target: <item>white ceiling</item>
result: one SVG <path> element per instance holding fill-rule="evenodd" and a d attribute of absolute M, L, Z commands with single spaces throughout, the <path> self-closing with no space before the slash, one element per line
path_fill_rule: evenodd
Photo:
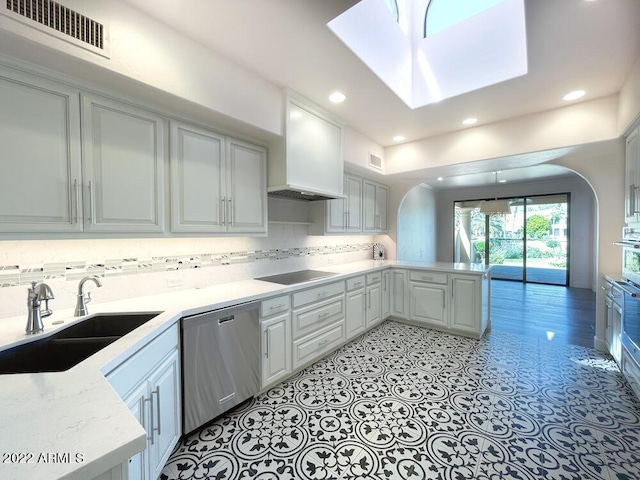
<path fill-rule="evenodd" d="M 526 0 L 528 74 L 523 76 L 421 108 L 411 110 L 330 31 L 325 24 L 358 2 L 354 0 L 160 0 L 125 0 L 140 10 L 207 46 L 279 86 L 291 88 L 343 118 L 351 128 L 361 132 L 383 146 L 393 145 L 393 135 L 402 134 L 409 141 L 462 129 L 461 121 L 470 116 L 478 117 L 479 125 L 563 106 L 562 96 L 572 90 L 583 89 L 588 92 L 583 101 L 618 93 L 635 60 L 640 56 L 640 0 Z M 342 105 L 331 104 L 327 97 L 333 90 L 342 90 L 348 97 Z"/>

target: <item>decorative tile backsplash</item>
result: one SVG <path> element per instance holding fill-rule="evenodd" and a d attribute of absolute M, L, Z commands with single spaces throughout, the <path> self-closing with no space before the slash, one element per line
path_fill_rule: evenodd
<path fill-rule="evenodd" d="M 271 260 L 281 260 L 296 257 L 327 255 L 372 250 L 373 243 L 333 245 L 262 250 L 255 250 L 221 253 L 210 253 L 174 256 L 155 256 L 147 258 L 132 258 L 106 259 L 102 262 L 88 263 L 84 261 L 73 261 L 61 263 L 47 263 L 40 265 L 0 265 L 0 288 L 22 285 L 27 285 L 33 281 L 38 282 L 53 279 L 65 279 L 71 281 L 76 281 L 88 275 L 97 275 L 103 277 L 201 268 Z"/>

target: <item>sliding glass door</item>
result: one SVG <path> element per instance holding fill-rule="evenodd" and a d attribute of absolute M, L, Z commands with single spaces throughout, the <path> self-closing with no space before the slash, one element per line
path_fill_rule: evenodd
<path fill-rule="evenodd" d="M 484 215 L 479 208 L 480 201 L 455 202 L 455 249 L 454 260 L 458 262 L 477 262 L 492 266 L 492 278 L 537 283 L 568 285 L 569 231 L 569 194 L 509 198 L 510 213 L 502 215 Z"/>

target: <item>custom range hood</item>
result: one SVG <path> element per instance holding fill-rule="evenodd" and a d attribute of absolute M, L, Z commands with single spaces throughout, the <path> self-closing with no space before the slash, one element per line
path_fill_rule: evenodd
<path fill-rule="evenodd" d="M 306 99 L 287 89 L 285 95 L 286 102 L 285 111 L 286 115 L 284 139 L 271 146 L 268 167 L 268 186 L 267 191 L 270 196 L 309 201 L 343 198 L 343 135 L 342 130 L 344 122 Z"/>

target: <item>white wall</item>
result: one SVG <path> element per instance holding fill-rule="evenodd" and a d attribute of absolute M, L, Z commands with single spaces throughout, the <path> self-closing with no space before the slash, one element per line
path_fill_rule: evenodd
<path fill-rule="evenodd" d="M 417 185 L 407 193 L 399 207 L 397 215 L 397 260 L 436 261 L 437 240 L 436 223 L 436 199 L 433 190 L 423 185 Z"/>
<path fill-rule="evenodd" d="M 617 138 L 617 94 L 571 106 L 476 127 L 401 145 L 385 148 L 386 174 L 409 172 L 424 174 L 422 178 L 430 178 L 427 169 L 440 166 L 452 165 L 546 150 Z"/>
<path fill-rule="evenodd" d="M 595 246 L 595 196 L 590 186 L 580 177 L 574 174 L 569 178 L 528 183 L 506 184 L 500 186 L 499 196 L 503 197 L 557 193 L 571 193 L 570 253 L 570 286 L 581 288 L 596 288 L 594 256 Z M 454 205 L 455 201 L 491 198 L 495 195 L 495 189 L 492 185 L 487 187 L 443 190 L 437 193 L 438 229 L 438 249 L 437 258 L 441 261 L 453 261 L 454 247 L 453 231 Z"/>
<path fill-rule="evenodd" d="M 620 92 L 619 97 L 618 132 L 622 136 L 640 117 L 640 59 L 639 57 L 634 66 L 630 72 Z"/>
<path fill-rule="evenodd" d="M 223 121 L 225 117 L 243 122 L 262 131 L 278 135 L 282 135 L 283 95 L 279 88 L 202 45 L 183 36 L 138 11 L 125 2 L 118 0 L 103 1 L 67 0 L 64 5 L 109 25 L 111 30 L 111 57 L 107 59 L 79 48 L 0 15 L 0 52 L 106 87 L 124 90 L 133 95 L 157 102 L 162 100 L 178 106 L 189 116 L 204 110 L 216 115 L 216 121 Z"/>

